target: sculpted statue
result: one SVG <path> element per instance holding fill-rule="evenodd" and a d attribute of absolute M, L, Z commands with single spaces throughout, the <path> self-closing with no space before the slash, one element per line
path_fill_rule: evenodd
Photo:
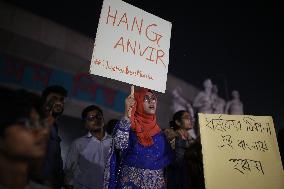
<path fill-rule="evenodd" d="M 233 92 L 232 90 L 232 100 L 228 101 L 225 108 L 225 112 L 226 114 L 235 115 L 243 115 L 244 113 L 243 108 L 243 104 L 240 100 L 240 96 L 238 91 L 234 90 Z"/>
<path fill-rule="evenodd" d="M 199 92 L 195 98 L 193 102 L 193 107 L 196 108 L 197 112 L 202 113 L 206 113 L 210 114 L 213 113 L 213 99 L 214 101 L 212 94 L 212 87 L 213 89 L 212 81 L 209 79 L 207 79 L 203 82 L 204 90 Z"/>
<path fill-rule="evenodd" d="M 218 93 L 218 89 L 217 85 L 213 85 L 212 91 L 213 105 L 212 103 L 213 113 L 216 114 L 224 114 L 225 109 L 226 101 L 220 97 L 219 97 Z"/>
<path fill-rule="evenodd" d="M 191 115 L 193 117 L 194 117 L 194 113 L 191 103 L 190 104 L 189 100 L 185 99 L 182 94 L 182 89 L 179 87 L 175 88 L 172 92 L 173 99 L 172 108 L 173 113 L 174 113 L 180 110 L 184 110 L 188 111 Z"/>

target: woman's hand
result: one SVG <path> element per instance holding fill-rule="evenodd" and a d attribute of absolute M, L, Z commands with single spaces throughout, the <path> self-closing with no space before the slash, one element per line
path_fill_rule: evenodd
<path fill-rule="evenodd" d="M 131 92 L 129 96 L 125 99 L 125 116 L 126 118 L 130 118 L 131 116 L 132 108 L 133 108 L 135 104 L 134 93 L 134 86 L 131 86 Z"/>

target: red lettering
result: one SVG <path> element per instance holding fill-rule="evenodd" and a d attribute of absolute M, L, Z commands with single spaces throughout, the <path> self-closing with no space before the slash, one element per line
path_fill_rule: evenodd
<path fill-rule="evenodd" d="M 99 59 L 96 59 L 95 62 L 96 65 L 99 65 L 103 62 Z"/>
<path fill-rule="evenodd" d="M 166 66 L 161 58 L 164 57 L 164 53 L 163 50 L 157 50 L 156 63 L 157 65 L 159 59 L 163 64 L 165 68 Z M 162 54 L 159 54 L 160 53 Z"/>
<path fill-rule="evenodd" d="M 142 18 L 141 21 L 140 26 L 139 28 L 138 23 L 136 17 L 134 17 L 132 25 L 131 31 L 133 31 L 134 25 L 135 22 L 136 24 L 136 26 L 138 30 L 139 34 L 140 35 L 141 35 L 143 20 Z"/>
<path fill-rule="evenodd" d="M 155 61 L 152 59 L 153 50 L 155 49 L 156 50 L 155 48 L 147 46 L 151 49 L 151 52 L 149 56 L 150 57 L 145 59 L 153 62 Z"/>
<path fill-rule="evenodd" d="M 142 57 L 148 48 L 148 45 L 144 50 L 142 54 L 141 53 L 141 47 L 139 43 L 140 57 L 141 55 Z"/>
<path fill-rule="evenodd" d="M 154 35 L 155 33 L 154 38 L 152 38 L 150 37 L 148 31 L 149 33 L 149 28 L 153 26 L 157 26 L 157 24 L 151 24 L 149 25 L 148 25 L 145 32 L 146 36 L 150 41 L 155 42 L 156 40 L 157 45 L 160 46 L 159 43 L 159 42 L 162 37 L 163 36 L 155 32 L 151 31 Z"/>
<path fill-rule="evenodd" d="M 123 52 L 124 52 L 124 48 L 123 37 L 120 37 L 119 41 L 115 44 L 114 48 L 115 48 L 119 45 L 123 46 L 122 47 Z"/>
<path fill-rule="evenodd" d="M 114 26 L 116 19 L 117 14 L 117 10 L 116 9 L 115 16 L 110 15 L 110 13 L 111 9 L 110 11 L 111 7 L 109 5 L 109 9 L 107 19 L 106 24 L 108 24 L 108 20 L 109 18 L 113 18 L 113 26 Z"/>
<path fill-rule="evenodd" d="M 139 42 L 135 41 L 131 41 L 131 39 L 127 39 L 127 42 L 124 44 L 124 40 L 126 40 L 122 37 L 121 36 L 114 46 L 114 49 L 118 48 L 120 45 L 122 48 L 122 52 L 128 53 L 128 52 L 134 55 L 136 55 L 136 50 L 138 51 L 137 54 L 138 55 L 139 53 L 140 57 L 144 57 L 147 60 L 153 62 L 157 63 L 155 64 L 162 63 L 166 69 L 166 66 L 164 62 L 164 58 L 165 54 L 163 50 L 159 50 L 151 46 L 143 47 L 142 46 Z M 100 62 L 96 62 L 96 64 L 100 64 Z M 113 71 L 115 71 L 113 67 Z M 125 48 L 126 46 L 126 50 Z M 125 50 L 127 51 L 124 51 Z"/>
<path fill-rule="evenodd" d="M 126 13 L 124 13 L 119 22 L 117 26 L 119 26 L 121 22 L 125 23 L 128 31 L 128 22 L 127 18 Z M 125 20 L 122 19 L 125 18 Z"/>
<path fill-rule="evenodd" d="M 126 69 L 125 74 L 128 74 L 129 72 L 128 66 L 126 66 Z"/>
<path fill-rule="evenodd" d="M 128 38 L 127 45 L 127 53 L 129 50 L 129 46 L 132 51 L 135 56 L 136 45 L 136 41 L 134 41 L 134 48 L 132 48 L 131 44 L 129 39 Z"/>

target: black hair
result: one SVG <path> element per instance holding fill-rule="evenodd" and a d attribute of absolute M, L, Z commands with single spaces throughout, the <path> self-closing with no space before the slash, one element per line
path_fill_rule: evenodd
<path fill-rule="evenodd" d="M 3 137 L 5 132 L 6 128 L 15 123 L 21 119 L 25 118 L 29 119 L 30 118 L 30 114 L 32 110 L 33 109 L 39 113 L 41 116 L 42 114 L 40 110 L 40 97 L 37 95 L 33 93 L 28 92 L 24 90 L 19 90 L 15 91 L 6 89 L 8 90 L 1 90 L 0 97 L 1 110 L 0 127 L 0 136 Z"/>
<path fill-rule="evenodd" d="M 181 119 L 181 118 L 185 112 L 188 112 L 184 110 L 179 110 L 181 111 L 177 111 L 173 116 L 172 120 L 170 122 L 170 128 L 175 129 L 173 130 L 177 130 L 179 127 L 180 126 L 176 124 L 176 121 L 180 121 Z"/>
<path fill-rule="evenodd" d="M 45 102 L 46 99 L 49 94 L 54 93 L 58 94 L 62 96 L 67 97 L 68 93 L 66 89 L 63 87 L 59 85 L 54 85 L 50 86 L 44 89 L 41 96 L 42 102 Z"/>
<path fill-rule="evenodd" d="M 192 117 L 188 111 L 184 110 L 179 110 L 181 111 L 177 111 L 173 116 L 172 120 L 170 122 L 170 128 L 174 129 L 175 130 L 179 129 L 181 127 L 175 123 L 177 122 L 175 121 L 181 121 L 181 119 L 184 113 L 189 113 L 189 118 L 192 125 L 194 124 L 193 118 Z"/>
<path fill-rule="evenodd" d="M 119 122 L 119 119 L 113 119 L 109 120 L 107 124 L 105 126 L 105 131 L 110 135 L 112 135 L 115 125 Z"/>
<path fill-rule="evenodd" d="M 95 110 L 97 110 L 100 114 L 101 112 L 102 117 L 103 116 L 103 112 L 101 108 L 95 105 L 89 105 L 91 106 L 87 106 L 87 107 L 83 109 L 81 116 L 82 120 L 85 120 L 87 116 L 88 112 Z"/>

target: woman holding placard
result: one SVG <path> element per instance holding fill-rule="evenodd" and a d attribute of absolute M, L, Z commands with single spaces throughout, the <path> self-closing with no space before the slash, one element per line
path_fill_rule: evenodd
<path fill-rule="evenodd" d="M 134 93 L 134 89 L 132 85 L 131 94 L 125 99 L 125 115 L 116 126 L 114 130 L 113 143 L 108 161 L 106 165 L 105 174 L 105 179 L 104 188 L 110 189 L 117 188 L 130 188 L 135 189 L 144 188 L 159 189 L 166 188 L 166 183 L 164 177 L 164 168 L 170 163 L 173 154 L 165 136 L 156 122 L 156 116 L 157 98 L 152 90 L 144 89 L 140 89 Z"/>

